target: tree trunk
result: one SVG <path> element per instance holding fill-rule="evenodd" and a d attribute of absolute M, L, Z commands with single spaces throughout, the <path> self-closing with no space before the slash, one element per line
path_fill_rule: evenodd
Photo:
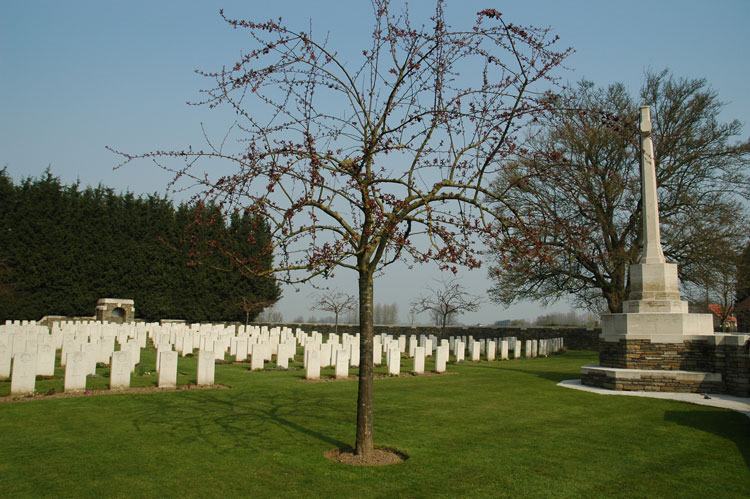
<path fill-rule="evenodd" d="M 623 308 L 625 297 L 623 296 L 624 292 L 621 290 L 603 290 L 603 295 L 606 300 L 608 307 L 608 313 L 613 314 L 623 313 Z"/>
<path fill-rule="evenodd" d="M 373 281 L 371 273 L 360 270 L 359 278 L 360 324 L 360 357 L 357 414 L 356 442 L 355 449 L 356 454 L 366 457 L 370 457 L 374 451 L 373 424 L 373 300 Z"/>

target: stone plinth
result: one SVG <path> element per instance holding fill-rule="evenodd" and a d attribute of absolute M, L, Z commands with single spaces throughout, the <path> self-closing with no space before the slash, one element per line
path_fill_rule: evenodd
<path fill-rule="evenodd" d="M 711 335 L 713 330 L 713 317 L 709 314 L 667 313 L 623 313 L 621 314 L 609 314 L 602 316 L 602 333 L 601 338 L 605 341 L 613 342 L 622 339 L 647 339 L 653 342 L 671 343 L 702 336 Z"/>
<path fill-rule="evenodd" d="M 699 371 L 636 369 L 626 369 L 588 365 L 581 368 L 581 380 L 584 385 L 601 387 L 606 389 L 628 391 L 655 391 L 697 393 L 714 393 L 723 391 L 722 375 L 718 373 L 711 373 Z"/>
<path fill-rule="evenodd" d="M 656 342 L 646 339 L 622 339 L 616 342 L 602 340 L 600 347 L 600 365 L 582 368 L 582 384 L 617 390 L 667 391 L 726 393 L 742 397 L 750 397 L 750 335 L 715 334 L 697 337 L 679 342 Z M 633 372 L 634 379 L 628 378 L 627 372 Z M 672 373 L 669 377 L 665 373 Z"/>

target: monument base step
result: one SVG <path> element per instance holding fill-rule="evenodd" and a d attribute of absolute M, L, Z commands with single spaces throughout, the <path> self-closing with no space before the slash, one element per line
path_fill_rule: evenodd
<path fill-rule="evenodd" d="M 696 393 L 722 393 L 725 389 L 722 379 L 721 373 L 716 373 L 696 371 L 632 369 L 605 367 L 598 365 L 586 365 L 581 367 L 581 381 L 584 385 L 620 391 L 650 391 Z"/>

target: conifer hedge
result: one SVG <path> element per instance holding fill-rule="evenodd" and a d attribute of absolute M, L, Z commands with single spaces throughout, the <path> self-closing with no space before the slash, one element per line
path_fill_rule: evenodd
<path fill-rule="evenodd" d="M 39 178 L 28 178 L 15 185 L 4 168 L 0 173 L 0 319 L 39 319 L 46 315 L 93 316 L 98 298 L 127 298 L 135 300 L 136 317 L 148 320 L 167 318 L 185 319 L 189 321 L 244 321 L 246 317 L 240 306 L 241 301 L 274 302 L 280 298 L 279 285 L 271 278 L 251 278 L 229 268 L 226 257 L 220 252 L 203 252 L 199 266 L 191 254 L 190 237 L 195 236 L 217 241 L 250 258 L 261 259 L 270 267 L 272 256 L 263 254 L 261 249 L 268 236 L 266 224 L 237 215 L 200 229 L 203 233 L 197 234 L 189 228 L 199 209 L 204 217 L 216 212 L 216 208 L 182 204 L 176 206 L 167 198 L 154 195 L 136 197 L 133 193 L 116 194 L 113 189 L 101 186 L 83 188 L 78 184 L 66 186 L 48 170 Z"/>

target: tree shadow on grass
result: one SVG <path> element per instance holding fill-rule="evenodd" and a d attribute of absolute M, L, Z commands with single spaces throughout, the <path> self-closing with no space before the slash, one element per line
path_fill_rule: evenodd
<path fill-rule="evenodd" d="M 746 465 L 750 470 L 750 432 L 746 430 L 742 431 L 742 425 L 746 428 L 750 426 L 746 421 L 742 421 L 739 426 L 741 431 L 737 431 L 738 426 L 736 419 L 748 419 L 744 415 L 733 412 L 701 411 L 666 411 L 664 418 L 667 421 L 690 427 L 722 437 L 734 443 L 743 457 Z"/>
<path fill-rule="evenodd" d="M 143 425 L 152 424 L 162 427 L 167 426 L 172 434 L 179 435 L 182 443 L 201 441 L 215 447 L 226 446 L 226 442 L 232 441 L 234 447 L 255 447 L 264 448 L 268 446 L 268 435 L 278 430 L 288 435 L 291 441 L 297 441 L 299 433 L 338 448 L 350 446 L 317 428 L 315 424 L 306 424 L 302 421 L 320 422 L 321 428 L 328 422 L 335 425 L 346 412 L 327 406 L 327 400 L 295 397 L 286 393 L 284 397 L 263 394 L 242 392 L 233 394 L 223 390 L 215 393 L 204 391 L 184 394 L 184 398 L 190 399 L 190 403 L 177 404 L 168 397 L 144 397 L 141 413 L 133 424 L 138 428 Z"/>

